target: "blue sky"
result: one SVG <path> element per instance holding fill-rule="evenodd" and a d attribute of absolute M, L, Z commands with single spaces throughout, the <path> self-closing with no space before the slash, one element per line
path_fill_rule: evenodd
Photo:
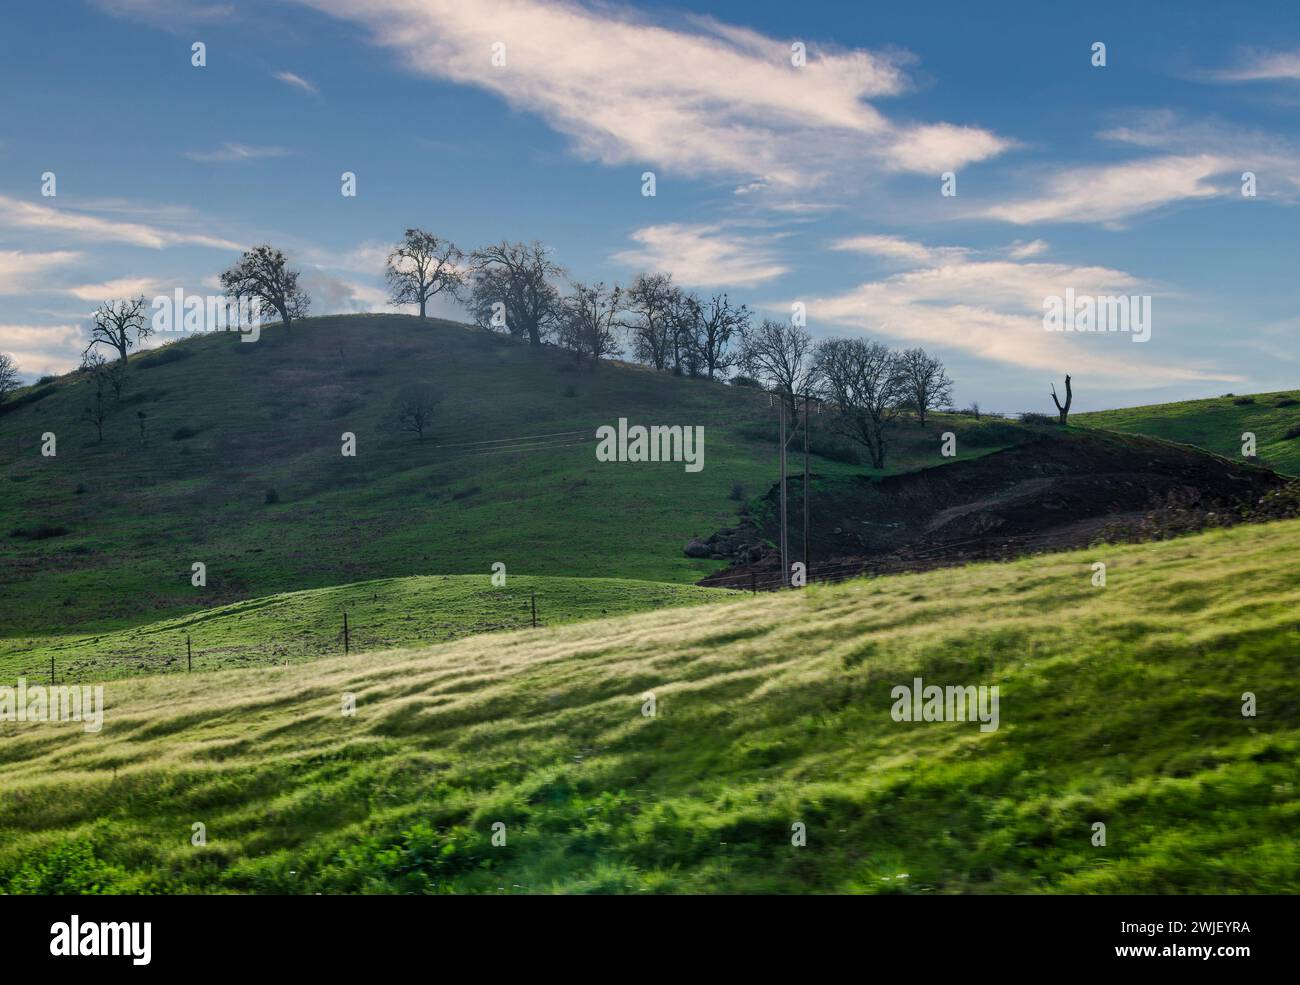
<path fill-rule="evenodd" d="M 214 276 L 254 242 L 279 245 L 303 271 L 315 313 L 384 309 L 382 261 L 389 244 L 410 224 L 447 236 L 466 249 L 503 238 L 544 241 L 575 279 L 625 282 L 641 269 L 664 269 L 696 291 L 726 290 L 762 313 L 783 318 L 801 300 L 814 335 L 863 335 L 937 350 L 951 367 L 958 401 L 1000 410 L 1045 409 L 1048 382 L 1073 372 L 1080 409 L 1300 386 L 1300 320 L 1296 289 L 1300 234 L 1300 14 L 1293 4 L 1087 4 L 998 4 L 994 14 L 970 4 L 746 3 L 605 4 L 526 0 L 310 0 L 254 3 L 193 0 L 52 1 L 7 9 L 0 60 L 0 340 L 28 377 L 76 365 L 88 312 L 105 296 L 216 291 Z M 1152 338 L 1044 332 L 1043 299 L 1066 293 L 1152 297 Z M 340 195 L 341 172 L 357 174 L 357 197 Z M 206 44 L 207 67 L 191 66 L 192 42 Z M 57 175 L 57 196 L 41 196 L 41 174 Z M 942 172 L 956 173 L 956 196 L 941 196 Z M 1258 194 L 1243 197 L 1241 173 L 1255 172 Z M 642 172 L 656 173 L 656 196 L 642 196 Z M 1106 66 L 1091 65 L 1095 41 L 1106 43 Z M 806 45 L 806 64 L 791 64 L 794 41 Z M 491 64 L 493 43 L 505 44 L 505 66 Z"/>

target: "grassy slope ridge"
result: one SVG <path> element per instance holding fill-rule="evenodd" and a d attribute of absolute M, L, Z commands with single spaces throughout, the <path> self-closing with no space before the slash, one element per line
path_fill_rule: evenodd
<path fill-rule="evenodd" d="M 1196 446 L 1241 462 L 1242 434 L 1249 431 L 1256 435 L 1258 455 L 1261 463 L 1281 473 L 1300 476 L 1300 438 L 1284 438 L 1287 431 L 1300 425 L 1300 403 L 1285 403 L 1300 400 L 1300 391 L 1285 391 L 1241 397 L 1222 397 L 1079 414 L 1071 416 L 1071 423 L 1151 436 Z M 1238 399 L 1253 402 L 1237 404 Z"/>
<path fill-rule="evenodd" d="M 550 347 L 538 350 L 456 324 L 407 316 L 360 315 L 305 319 L 287 334 L 277 325 L 252 344 L 226 333 L 193 338 L 132 357 L 124 403 L 114 410 L 102 445 L 81 417 L 91 385 L 78 375 L 23 393 L 0 416 L 0 636 L 103 631 L 274 593 L 404 575 L 487 574 L 496 560 L 518 574 L 693 582 L 720 565 L 682 556 L 686 540 L 732 524 L 741 503 L 731 498 L 736 483 L 749 498 L 764 494 L 776 478 L 775 413 L 766 394 L 609 363 L 576 368 L 571 356 Z M 634 423 L 705 427 L 704 470 L 688 475 L 680 463 L 603 464 L 595 461 L 595 428 L 623 417 Z M 442 396 L 434 434 L 422 444 L 386 424 L 394 394 L 409 384 L 425 384 Z M 897 470 L 941 463 L 937 430 L 904 429 L 890 468 Z M 991 450 L 976 421 L 952 421 L 963 457 Z M 469 443 L 580 430 L 521 452 Z M 866 471 L 855 465 L 817 458 L 813 471 L 828 476 Z M 58 436 L 58 457 L 40 457 L 40 436 L 50 430 Z M 340 455 L 340 435 L 349 430 L 358 436 L 357 458 Z M 192 588 L 189 574 L 195 560 L 207 564 L 207 588 Z M 67 531 L 47 539 L 29 538 L 41 526 Z M 147 414 L 145 444 L 136 423 L 139 410 Z"/>
<path fill-rule="evenodd" d="M 429 648 L 332 658 L 295 666 L 134 679 L 107 684 L 108 719 L 97 737 L 76 726 L 0 724 L 0 888 L 10 891 L 525 892 L 621 891 L 1082 892 L 1293 892 L 1300 889 L 1298 757 L 1300 753 L 1300 584 L 1294 576 L 1300 521 L 1222 530 L 1190 538 L 828 586 L 561 627 L 481 636 Z M 890 689 L 919 675 L 929 684 L 998 684 L 1002 728 L 982 735 L 974 723 L 893 723 Z M 1091 587 L 1092 561 L 1108 562 L 1108 588 Z M 1257 694 L 1259 717 L 1242 717 L 1241 694 Z M 791 847 L 791 824 L 807 824 L 807 847 Z M 355 718 L 339 714 L 344 691 L 358 695 Z M 207 847 L 190 847 L 193 823 L 206 824 Z M 1091 846 L 1093 822 L 1107 824 L 1107 846 Z M 507 845 L 491 846 L 491 825 L 506 823 Z M 657 718 L 640 714 L 646 691 L 657 697 Z"/>
<path fill-rule="evenodd" d="M 538 625 L 548 626 L 670 606 L 715 601 L 730 594 L 726 590 L 632 580 L 510 576 L 504 586 L 492 587 L 489 575 L 449 575 L 380 579 L 341 586 L 274 595 L 102 634 L 9 641 L 9 656 L 0 656 L 0 681 L 14 681 L 23 676 L 34 682 L 48 682 L 51 659 L 55 664 L 56 680 L 86 682 L 187 669 L 186 636 L 191 637 L 194 671 L 298 662 L 344 652 L 342 613 L 348 612 L 350 645 L 353 652 L 434 643 L 482 632 L 529 626 L 535 595 Z"/>

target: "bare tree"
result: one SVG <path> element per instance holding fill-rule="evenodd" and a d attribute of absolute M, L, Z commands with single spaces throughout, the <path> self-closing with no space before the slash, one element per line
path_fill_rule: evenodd
<path fill-rule="evenodd" d="M 20 383 L 17 367 L 12 357 L 4 353 L 0 353 L 0 402 L 4 401 L 8 394 L 19 387 Z"/>
<path fill-rule="evenodd" d="M 787 321 L 764 320 L 756 328 L 746 329 L 742 337 L 740 363 L 746 373 L 762 382 L 765 386 L 779 394 L 792 428 L 797 421 L 798 400 L 812 392 L 819 372 L 813 357 L 813 340 L 806 330 Z"/>
<path fill-rule="evenodd" d="M 94 395 L 91 403 L 84 407 L 82 416 L 97 428 L 98 442 L 103 442 L 103 426 L 108 414 L 108 408 L 105 398 L 106 390 L 109 386 L 108 364 L 104 357 L 97 352 L 87 351 L 83 353 L 80 369 L 85 373 L 93 388 Z"/>
<path fill-rule="evenodd" d="M 714 379 L 717 372 L 730 368 L 737 358 L 731 350 L 733 339 L 742 336 L 749 324 L 749 312 L 745 305 L 732 305 L 726 293 L 716 293 L 707 302 L 697 303 L 699 314 L 699 331 L 692 341 L 709 379 Z"/>
<path fill-rule="evenodd" d="M 616 355 L 620 349 L 616 332 L 623 303 L 623 290 L 617 285 L 607 289 L 603 282 L 592 285 L 574 282 L 572 295 L 564 299 L 564 308 L 559 324 L 558 335 L 561 345 L 580 356 L 595 359 Z"/>
<path fill-rule="evenodd" d="M 503 242 L 474 251 L 469 260 L 473 274 L 470 306 L 478 322 L 486 328 L 504 328 L 512 335 L 539 346 L 557 323 L 561 310 L 560 296 L 552 280 L 563 275 L 564 269 L 549 258 L 547 249 L 535 241 L 529 244 Z"/>
<path fill-rule="evenodd" d="M 694 378 L 702 378 L 706 376 L 707 363 L 703 353 L 704 307 L 698 295 L 677 290 L 673 319 L 675 330 L 674 355 L 674 373 Z"/>
<path fill-rule="evenodd" d="M 658 370 L 667 370 L 672 359 L 683 301 L 669 274 L 638 274 L 627 291 L 626 306 L 633 319 L 626 324 L 629 333 L 634 357 Z"/>
<path fill-rule="evenodd" d="M 104 364 L 101 371 L 107 386 L 114 392 L 114 403 L 120 403 L 123 391 L 128 381 L 128 363 L 118 360 Z"/>
<path fill-rule="evenodd" d="M 400 431 L 415 433 L 419 441 L 424 441 L 425 432 L 432 426 L 437 405 L 440 398 L 429 389 L 417 386 L 410 386 L 403 389 L 393 401 L 393 417 Z"/>
<path fill-rule="evenodd" d="M 152 333 L 151 325 L 145 316 L 146 301 L 143 296 L 129 299 L 104 301 L 92 315 L 92 337 L 85 351 L 101 344 L 109 346 L 117 352 L 122 363 L 126 362 L 129 348 L 138 344 Z"/>
<path fill-rule="evenodd" d="M 385 272 L 390 291 L 390 302 L 395 305 L 406 304 L 418 304 L 420 318 L 426 317 L 427 302 L 443 291 L 454 298 L 458 296 L 464 284 L 464 275 L 459 266 L 464 257 L 463 253 L 451 242 L 419 229 L 406 229 L 404 240 L 390 252 L 387 258 Z"/>
<path fill-rule="evenodd" d="M 920 425 L 925 427 L 927 411 L 948 405 L 951 400 L 952 383 L 941 361 L 918 347 L 903 351 L 898 357 L 900 369 L 904 376 L 908 400 L 916 411 Z"/>
<path fill-rule="evenodd" d="M 908 393 L 907 380 L 898 355 L 880 342 L 861 339 L 828 339 L 818 344 L 816 353 L 819 378 L 824 395 L 835 405 L 831 425 L 841 433 L 868 449 L 873 469 L 883 469 L 886 461 L 890 430 Z"/>
<path fill-rule="evenodd" d="M 667 332 L 672 372 L 678 376 L 700 376 L 703 364 L 698 355 L 697 348 L 701 325 L 702 308 L 697 296 L 674 286 L 668 296 L 668 311 Z"/>
<path fill-rule="evenodd" d="M 293 319 L 303 317 L 310 307 L 310 298 L 298 288 L 298 272 L 288 268 L 286 259 L 280 251 L 267 245 L 260 245 L 244 253 L 238 263 L 220 275 L 221 285 L 229 296 L 249 304 L 255 316 L 261 317 L 269 310 L 277 313 L 286 329 L 290 327 Z"/>
<path fill-rule="evenodd" d="M 1059 423 L 1063 426 L 1068 423 L 1068 416 L 1072 401 L 1072 396 L 1071 377 L 1067 374 L 1065 378 L 1066 398 L 1064 406 L 1059 402 L 1053 382 L 1052 386 L 1051 395 L 1059 415 Z"/>

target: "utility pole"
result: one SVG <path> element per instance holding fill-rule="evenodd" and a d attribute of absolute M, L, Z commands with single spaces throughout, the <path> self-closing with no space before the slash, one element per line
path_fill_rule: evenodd
<path fill-rule="evenodd" d="M 780 472 L 780 555 L 783 588 L 789 586 L 787 522 L 787 497 L 786 466 L 787 444 L 784 411 L 784 394 L 777 401 L 780 420 L 780 430 L 779 434 L 780 448 L 779 462 Z"/>
<path fill-rule="evenodd" d="M 809 405 L 809 396 L 805 391 L 804 400 L 804 453 L 803 512 L 803 556 L 805 585 L 810 574 L 809 563 L 809 434 L 808 430 L 810 422 Z"/>

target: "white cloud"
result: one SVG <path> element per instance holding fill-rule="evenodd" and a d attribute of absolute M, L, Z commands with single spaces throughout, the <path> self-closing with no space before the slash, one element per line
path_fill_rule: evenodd
<path fill-rule="evenodd" d="M 314 95 L 318 95 L 318 90 L 316 86 L 302 77 L 292 72 L 286 71 L 274 73 L 274 77 L 288 85 L 299 89 L 309 94 Z"/>
<path fill-rule="evenodd" d="M 1042 372 L 1051 378 L 1065 372 L 1089 378 L 1098 386 L 1131 386 L 1202 380 L 1239 380 L 1216 370 L 1157 363 L 1162 329 L 1159 304 L 1153 304 L 1154 331 L 1151 341 L 1135 345 L 1128 336 L 1093 335 L 1075 336 L 1047 332 L 1043 326 L 1043 300 L 1073 288 L 1077 294 L 1124 295 L 1152 293 L 1150 287 L 1128 273 L 1110 268 L 1053 263 L 968 259 L 969 250 L 930 247 L 924 258 L 943 257 L 940 262 L 867 283 L 845 293 L 808 301 L 809 322 L 849 326 L 906 343 L 954 349 L 1008 366 Z"/>
<path fill-rule="evenodd" d="M 1009 256 L 1013 259 L 1026 259 L 1040 255 L 1048 250 L 1049 244 L 1040 238 L 1027 242 L 1018 241 L 1010 246 L 1007 251 Z"/>
<path fill-rule="evenodd" d="M 949 247 L 932 248 L 917 242 L 890 235 L 861 235 L 838 240 L 830 244 L 831 249 L 839 251 L 858 252 L 894 261 L 927 265 L 949 259 L 956 259 L 968 252 L 965 248 Z"/>
<path fill-rule="evenodd" d="M 571 139 L 580 155 L 609 164 L 645 164 L 687 174 L 724 174 L 786 190 L 808 187 L 849 169 L 935 172 L 984 160 L 1011 146 L 1009 141 L 976 127 L 892 122 L 867 101 L 899 94 L 906 86 L 901 57 L 859 50 L 841 51 L 810 45 L 805 66 L 792 67 L 789 42 L 705 18 L 689 18 L 688 27 L 663 27 L 630 10 L 559 0 L 372 0 L 364 5 L 345 0 L 303 0 L 335 17 L 364 24 L 378 44 L 396 51 L 411 72 L 488 89 L 514 107 L 536 113 Z M 505 66 L 492 65 L 493 44 L 504 44 Z"/>
<path fill-rule="evenodd" d="M 146 278 L 126 277 L 95 284 L 86 284 L 68 288 L 66 292 L 81 300 L 97 304 L 106 300 L 142 296 L 151 297 L 159 293 L 157 282 Z"/>
<path fill-rule="evenodd" d="M 37 377 L 48 374 L 63 373 L 77 367 L 84 344 L 82 330 L 75 324 L 50 325 L 0 324 L 0 350 L 12 357 L 22 373 Z"/>
<path fill-rule="evenodd" d="M 1034 196 L 993 206 L 981 212 L 983 216 L 1021 225 L 1049 222 L 1091 222 L 1109 224 L 1183 200 L 1208 198 L 1227 193 L 1227 186 L 1213 184 L 1209 179 L 1233 171 L 1234 161 L 1212 153 L 1190 155 L 1169 155 L 1120 163 L 1074 168 L 1055 175 Z"/>
<path fill-rule="evenodd" d="M 632 233 L 631 237 L 641 248 L 618 252 L 611 258 L 637 270 L 665 271 L 672 274 L 677 282 L 686 286 L 751 286 L 777 277 L 791 269 L 772 255 L 769 239 L 726 233 L 721 226 L 671 223 L 644 227 Z"/>
<path fill-rule="evenodd" d="M 1300 81 L 1300 50 L 1267 52 L 1255 50 L 1243 51 L 1236 67 L 1213 72 L 1210 77 L 1213 81 L 1230 82 L 1273 81 Z"/>
<path fill-rule="evenodd" d="M 193 161 L 203 163 L 214 163 L 237 162 L 258 159 L 283 157 L 290 153 L 287 149 L 273 146 L 259 147 L 230 142 L 225 142 L 219 148 L 209 151 L 186 151 L 181 155 Z"/>
<path fill-rule="evenodd" d="M 172 230 L 154 225 L 103 218 L 84 211 L 73 211 L 0 196 L 0 224 L 40 231 L 69 235 L 76 239 L 117 242 L 155 249 L 178 245 L 195 245 L 224 249 L 241 249 L 239 245 L 223 238 L 202 233 Z"/>
<path fill-rule="evenodd" d="M 312 315 L 347 313 L 399 311 L 388 303 L 389 297 L 388 292 L 379 287 L 337 277 L 319 268 L 304 270 L 300 278 L 302 287 L 312 299 Z"/>
<path fill-rule="evenodd" d="M 79 260 L 82 254 L 71 251 L 59 251 L 44 253 L 34 253 L 19 251 L 0 251 L 0 294 L 16 294 L 31 291 L 49 290 L 48 277 L 50 272 Z"/>

